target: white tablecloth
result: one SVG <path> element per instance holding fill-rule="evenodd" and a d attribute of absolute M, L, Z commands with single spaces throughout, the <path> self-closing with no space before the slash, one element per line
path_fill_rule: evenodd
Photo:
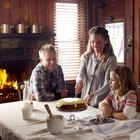
<path fill-rule="evenodd" d="M 92 130 L 92 126 L 87 123 L 87 120 L 92 118 L 96 116 L 95 115 L 99 113 L 99 110 L 89 106 L 86 110 L 82 111 L 74 112 L 75 115 L 78 120 L 82 120 L 82 122 L 78 121 L 74 122 L 70 121 L 66 121 L 65 127 L 62 133 L 57 135 L 53 135 L 49 133 L 47 127 L 46 122 L 46 118 L 48 115 L 47 111 L 45 109 L 44 104 L 48 103 L 50 107 L 53 114 L 61 114 L 65 116 L 66 119 L 70 114 L 70 112 L 57 111 L 56 107 L 56 103 L 55 101 L 47 102 L 33 102 L 34 109 L 32 115 L 32 119 L 28 121 L 26 121 L 22 119 L 22 114 L 21 109 L 23 106 L 23 102 L 21 101 L 17 101 L 19 102 L 15 102 L 0 104 L 0 135 L 2 139 L 3 140 L 72 140 L 104 140 L 100 137 Z M 126 134 L 118 136 L 105 138 L 104 139 L 113 140 L 128 140 L 131 133 L 127 134 Z"/>

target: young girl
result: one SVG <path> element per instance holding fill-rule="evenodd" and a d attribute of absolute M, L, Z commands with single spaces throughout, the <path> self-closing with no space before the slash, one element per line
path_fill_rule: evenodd
<path fill-rule="evenodd" d="M 106 117 L 112 117 L 121 120 L 131 119 L 134 118 L 138 118 L 138 116 L 140 116 L 137 112 L 139 112 L 139 110 L 138 106 L 139 102 L 138 100 L 140 100 L 138 96 L 136 83 L 135 82 L 133 75 L 131 71 L 128 67 L 124 66 L 118 66 L 110 71 L 110 80 L 109 82 L 111 91 L 105 99 L 99 103 L 99 109 L 104 113 L 102 114 Z"/>

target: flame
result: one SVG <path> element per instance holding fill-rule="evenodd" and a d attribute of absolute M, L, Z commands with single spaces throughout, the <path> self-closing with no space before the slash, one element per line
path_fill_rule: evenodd
<path fill-rule="evenodd" d="M 4 86 L 13 87 L 16 89 L 18 89 L 17 85 L 17 81 L 16 80 L 12 81 L 8 81 L 8 74 L 7 74 L 5 69 L 0 69 L 0 89 L 3 89 Z"/>

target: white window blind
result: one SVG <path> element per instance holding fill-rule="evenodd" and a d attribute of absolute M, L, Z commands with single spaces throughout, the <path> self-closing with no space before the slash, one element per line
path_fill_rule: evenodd
<path fill-rule="evenodd" d="M 55 41 L 55 45 L 57 48 L 58 58 L 58 62 L 62 67 L 64 74 L 66 80 L 75 80 L 75 79 L 77 75 L 80 63 L 80 57 L 83 52 L 83 50 L 85 47 L 85 21 L 86 21 L 84 17 L 85 17 L 85 12 L 83 4 L 81 0 L 78 0 L 72 3 L 68 2 L 61 2 L 61 0 L 57 1 L 59 2 L 56 2 L 55 9 L 55 30 L 56 36 Z"/>

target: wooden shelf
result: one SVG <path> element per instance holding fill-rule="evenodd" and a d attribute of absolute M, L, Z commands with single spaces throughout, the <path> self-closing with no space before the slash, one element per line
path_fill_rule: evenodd
<path fill-rule="evenodd" d="M 14 39 L 12 38 L 16 39 L 15 38 L 19 39 L 17 38 L 22 39 L 30 39 L 28 40 L 33 39 L 46 40 L 55 39 L 53 38 L 57 35 L 54 33 L 0 33 L 0 39 Z"/>

